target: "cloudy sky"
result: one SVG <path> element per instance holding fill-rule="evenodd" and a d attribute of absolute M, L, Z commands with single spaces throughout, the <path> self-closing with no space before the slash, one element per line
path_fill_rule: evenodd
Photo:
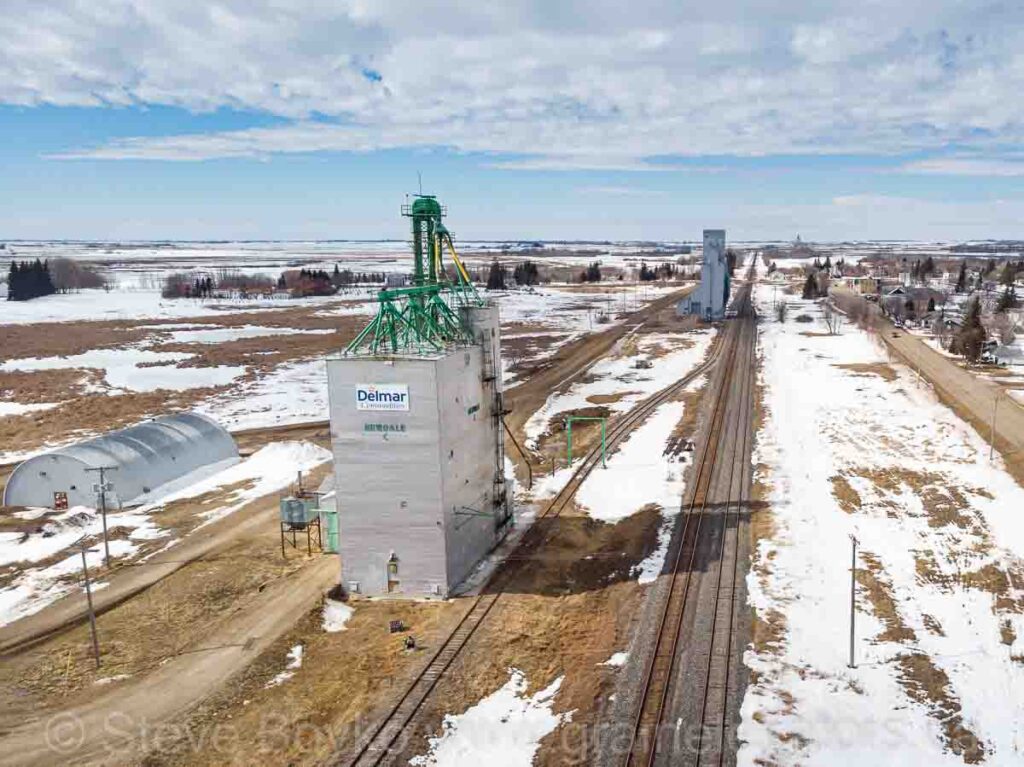
<path fill-rule="evenodd" d="M 981 0 L 698 0 L 694 2 L 333 0 L 46 0 L 0 0 L 0 238 L 377 238 L 403 235 L 398 206 L 418 182 L 448 203 L 451 227 L 461 238 L 696 239 L 703 227 L 726 227 L 731 238 L 932 239 L 1024 237 L 1024 3 Z"/>

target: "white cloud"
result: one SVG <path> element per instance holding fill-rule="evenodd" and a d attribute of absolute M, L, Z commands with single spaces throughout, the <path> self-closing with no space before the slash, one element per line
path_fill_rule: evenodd
<path fill-rule="evenodd" d="M 801 8 L 785 0 L 769 0 L 754 8 L 740 0 L 694 3 L 633 2 L 625 15 L 621 3 L 606 0 L 536 3 L 525 0 L 491 3 L 448 0 L 425 7 L 412 1 L 224 0 L 215 4 L 185 4 L 172 0 L 6 1 L 0 24 L 0 104 L 170 105 L 200 112 L 224 107 L 285 117 L 280 127 L 188 135 L 129 138 L 67 152 L 61 156 L 192 160 L 326 150 L 351 151 L 431 146 L 517 157 L 495 159 L 500 168 L 660 169 L 650 157 L 800 153 L 888 153 L 1024 141 L 1024 115 L 1018 94 L 1024 89 L 1024 7 L 995 1 L 913 0 L 871 3 L 843 0 Z"/>
<path fill-rule="evenodd" d="M 669 194 L 666 190 L 649 189 L 631 186 L 618 186 L 596 185 L 578 187 L 577 192 L 587 196 L 606 196 L 629 197 L 663 197 Z"/>
<path fill-rule="evenodd" d="M 905 172 L 927 174 L 965 176 L 996 176 L 1009 177 L 1024 176 L 1024 161 L 1020 160 L 994 159 L 980 159 L 956 157 L 923 160 L 905 164 L 901 169 Z"/>

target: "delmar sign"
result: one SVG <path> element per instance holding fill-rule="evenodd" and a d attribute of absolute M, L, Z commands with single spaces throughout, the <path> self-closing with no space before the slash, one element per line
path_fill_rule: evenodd
<path fill-rule="evenodd" d="M 356 387 L 356 407 L 358 411 L 409 411 L 409 406 L 408 384 L 368 384 L 358 383 Z"/>

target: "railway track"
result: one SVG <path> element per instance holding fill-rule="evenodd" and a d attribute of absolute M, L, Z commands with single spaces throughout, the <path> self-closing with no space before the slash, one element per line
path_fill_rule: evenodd
<path fill-rule="evenodd" d="M 551 501 L 509 555 L 499 563 L 490 579 L 459 622 L 444 640 L 425 666 L 406 688 L 399 699 L 369 733 L 347 752 L 333 755 L 326 763 L 351 767 L 366 767 L 383 764 L 400 754 L 414 733 L 416 717 L 441 679 L 477 630 L 486 620 L 520 569 L 534 558 L 523 554 L 544 545 L 546 526 L 544 522 L 557 518 L 572 500 L 580 486 L 601 461 L 600 447 L 596 446 L 587 453 L 568 481 Z M 654 394 L 611 422 L 606 435 L 606 447 L 611 450 L 635 429 L 661 405 L 670 400 L 691 383 L 714 367 L 721 355 L 721 342 L 715 344 L 707 359 L 684 377 Z"/>
<path fill-rule="evenodd" d="M 693 757 L 694 765 L 724 765 L 729 752 L 728 745 L 730 700 L 732 663 L 734 659 L 734 634 L 737 612 L 739 608 L 738 591 L 740 552 L 740 515 L 744 502 L 749 500 L 750 465 L 748 460 L 752 431 L 748 415 L 737 411 L 734 443 L 736 447 L 730 467 L 729 496 L 724 514 L 721 552 L 716 583 L 710 647 L 703 667 L 704 675 L 701 715 Z M 749 345 L 748 358 L 741 369 L 740 403 L 751 403 L 756 349 L 756 336 Z M 756 335 L 756 328 L 749 324 L 745 331 Z"/>
<path fill-rule="evenodd" d="M 702 447 L 671 568 L 669 590 L 661 610 L 654 649 L 647 662 L 630 745 L 625 758 L 626 766 L 653 765 L 664 755 L 673 752 L 672 764 L 692 763 L 721 765 L 725 757 L 729 688 L 737 596 L 739 553 L 739 513 L 749 475 L 746 457 L 750 436 L 749 420 L 740 409 L 727 407 L 734 391 L 741 404 L 750 401 L 753 364 L 753 323 L 745 319 L 730 326 L 732 333 L 712 411 L 707 439 Z M 710 631 L 712 645 L 696 664 L 702 673 L 699 731 L 694 739 L 692 728 L 680 727 L 681 718 L 670 710 L 671 694 L 679 674 L 680 645 L 686 612 L 691 608 L 691 587 L 701 541 L 714 539 L 716 531 L 719 535 L 718 562 Z M 716 511 L 717 502 L 712 496 L 715 472 L 729 445 L 734 447 L 728 469 L 727 497 L 723 509 Z M 751 316 L 749 289 L 738 298 L 740 318 Z M 693 753 L 674 753 L 681 743 L 693 745 Z M 749 351 L 740 356 L 746 338 Z"/>

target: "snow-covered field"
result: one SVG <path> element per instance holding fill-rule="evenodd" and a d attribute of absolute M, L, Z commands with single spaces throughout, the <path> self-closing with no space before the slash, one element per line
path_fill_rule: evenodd
<path fill-rule="evenodd" d="M 294 481 L 298 471 L 309 471 L 330 458 L 330 452 L 309 442 L 281 442 L 268 444 L 248 458 L 202 479 L 164 494 L 157 501 L 129 510 L 108 513 L 108 531 L 128 530 L 128 537 L 109 540 L 112 560 L 134 557 L 144 541 L 167 538 L 163 551 L 177 542 L 170 531 L 159 527 L 159 514 L 170 503 L 197 497 L 209 492 L 232 487 L 216 505 L 197 514 L 201 522 L 197 530 L 259 498 L 284 489 Z M 33 531 L 24 533 L 0 533 L 0 567 L 15 575 L 12 580 L 0 589 L 0 626 L 34 613 L 78 587 L 75 577 L 81 570 L 81 556 L 73 546 L 83 536 L 93 540 L 102 535 L 102 519 L 93 508 L 77 507 L 50 517 Z M 100 568 L 103 556 L 101 545 L 86 553 L 89 568 Z M 45 509 L 31 509 L 14 513 L 26 521 L 44 517 Z M 105 584 L 101 580 L 93 586 L 98 590 Z"/>
<path fill-rule="evenodd" d="M 189 359 L 193 356 L 182 352 L 159 352 L 135 347 L 116 349 L 98 349 L 67 357 L 28 358 L 11 360 L 0 365 L 0 371 L 30 371 L 56 369 L 99 369 L 103 371 L 105 384 L 115 393 L 119 390 L 145 392 L 160 389 L 182 390 L 201 387 L 226 385 L 243 374 L 246 368 L 237 366 L 195 367 L 179 367 L 175 364 Z"/>
<path fill-rule="evenodd" d="M 759 481 L 765 486 L 771 522 L 757 547 L 747 586 L 760 623 L 745 662 L 755 673 L 744 701 L 739 763 L 828 765 L 985 763 L 1010 766 L 1024 762 L 1024 722 L 1019 695 L 1024 686 L 1024 562 L 1024 493 L 997 459 L 990 463 L 983 438 L 946 408 L 910 371 L 889 362 L 867 333 L 847 324 L 838 336 L 827 336 L 816 305 L 796 300 L 789 317 L 805 312 L 818 318 L 814 324 L 777 323 L 770 309 L 771 289 L 756 291 L 763 317 L 761 344 L 765 421 L 756 442 Z M 859 539 L 856 668 L 848 668 L 851 534 Z"/>
<path fill-rule="evenodd" d="M 552 419 L 563 413 L 600 404 L 607 406 L 612 413 L 625 412 L 638 402 L 683 377 L 703 359 L 714 337 L 715 328 L 684 333 L 674 333 L 628 336 L 620 340 L 610 355 L 600 360 L 587 371 L 584 379 L 551 394 L 543 406 L 530 417 L 525 427 L 527 446 L 533 450 L 547 430 Z M 648 368 L 636 367 L 649 362 L 652 366 Z"/>
<path fill-rule="evenodd" d="M 325 360 L 320 358 L 281 365 L 272 371 L 231 391 L 208 400 L 196 409 L 209 416 L 231 431 L 313 421 L 326 420 L 328 411 L 328 396 Z"/>

